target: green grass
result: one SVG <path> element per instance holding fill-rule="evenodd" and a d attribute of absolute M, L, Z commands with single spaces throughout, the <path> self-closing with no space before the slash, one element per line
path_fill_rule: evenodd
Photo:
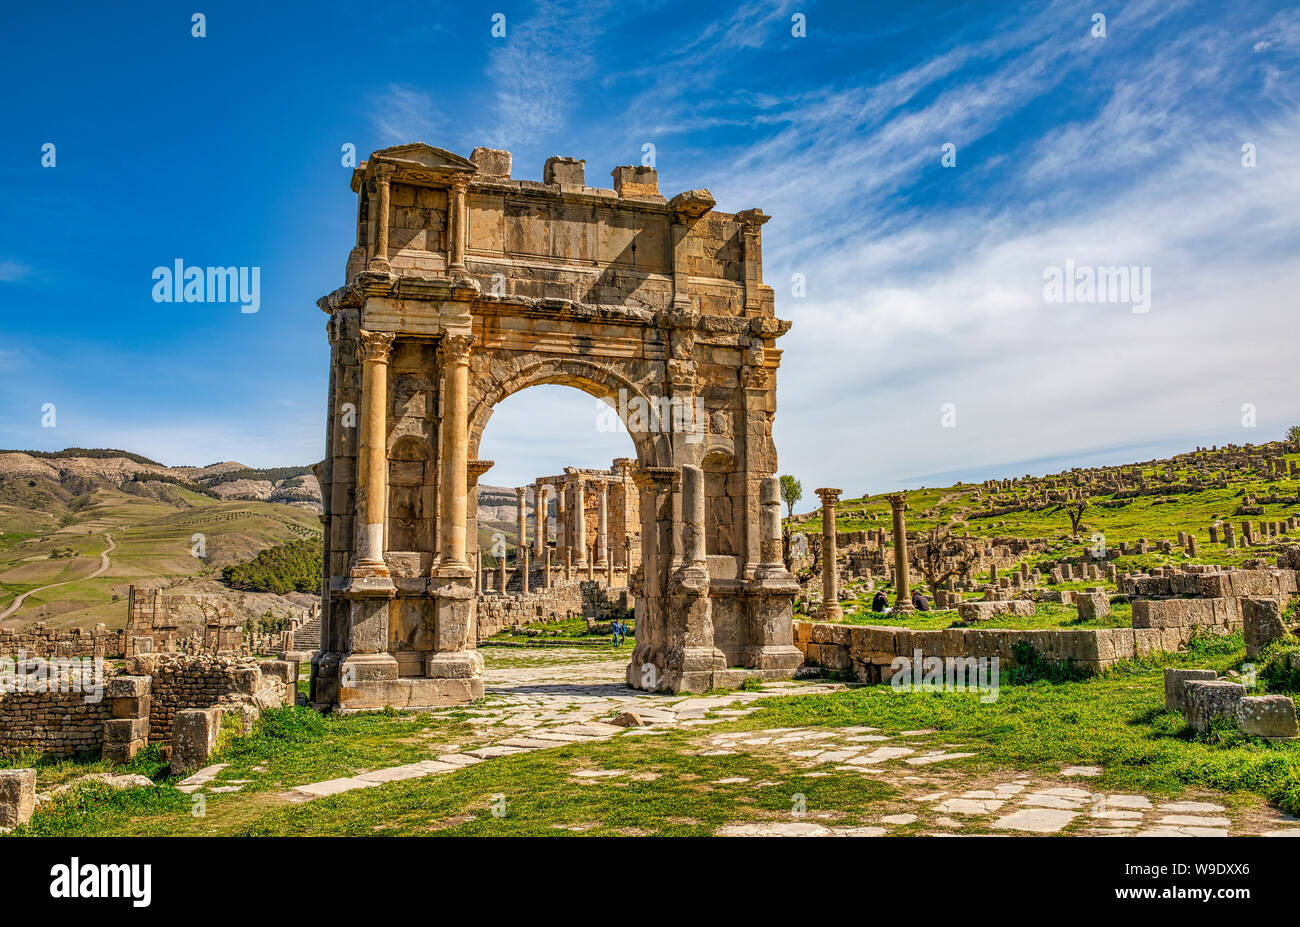
<path fill-rule="evenodd" d="M 809 810 L 823 810 L 841 827 L 869 822 L 899 810 L 896 786 L 843 771 L 816 779 L 780 753 L 701 756 L 697 744 L 702 736 L 730 730 L 868 725 L 891 731 L 935 729 L 929 740 L 976 753 L 932 773 L 974 781 L 1015 771 L 1056 778 L 1065 765 L 1099 765 L 1106 773 L 1087 787 L 1108 792 L 1136 792 L 1158 798 L 1208 794 L 1236 809 L 1251 809 L 1268 802 L 1293 814 L 1300 812 L 1300 744 L 1251 741 L 1229 731 L 1192 736 L 1180 715 L 1164 710 L 1162 670 L 1166 666 L 1209 666 L 1221 672 L 1241 665 L 1245 653 L 1238 637 L 1196 639 L 1185 655 L 1162 654 L 1121 664 L 1109 673 L 1078 681 L 1012 683 L 1006 676 L 994 703 L 983 704 L 975 693 L 901 692 L 881 685 L 823 694 L 764 698 L 756 713 L 709 727 L 572 745 L 492 760 L 453 773 L 365 789 L 300 805 L 284 805 L 274 793 L 293 785 L 426 758 L 472 739 L 499 735 L 466 720 L 483 706 L 436 714 L 385 713 L 324 718 L 300 708 L 266 712 L 252 735 L 233 742 L 216 759 L 230 764 L 215 783 L 252 779 L 240 793 L 207 793 L 204 817 L 191 816 L 192 800 L 174 790 L 161 771 L 147 759 L 136 764 L 162 781 L 154 788 L 115 793 L 97 786 L 79 789 L 37 814 L 21 834 L 117 834 L 359 835 L 364 834 L 544 835 L 573 833 L 687 835 L 708 834 L 724 823 L 789 817 L 793 795 L 803 793 Z M 630 775 L 584 782 L 569 775 L 580 768 L 622 769 Z M 58 763 L 39 772 L 42 789 L 51 771 L 68 778 Z M 749 776 L 749 783 L 720 786 L 714 779 Z M 492 814 L 499 795 L 505 798 L 505 817 Z M 643 782 L 630 774 L 657 776 Z"/>

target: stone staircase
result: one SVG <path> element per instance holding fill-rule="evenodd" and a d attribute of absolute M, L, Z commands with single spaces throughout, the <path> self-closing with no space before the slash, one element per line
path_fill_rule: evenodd
<path fill-rule="evenodd" d="M 293 632 L 293 650 L 300 651 L 314 652 L 320 649 L 322 627 L 321 626 L 321 615 L 317 614 Z"/>

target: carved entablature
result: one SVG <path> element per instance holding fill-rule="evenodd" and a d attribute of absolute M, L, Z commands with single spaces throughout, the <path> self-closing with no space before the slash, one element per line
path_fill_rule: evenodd
<path fill-rule="evenodd" d="M 386 177 L 390 182 L 425 187 L 447 187 L 460 182 L 468 183 L 468 177 L 477 170 L 470 161 L 449 151 L 422 143 L 390 147 L 376 152 L 353 171 L 352 186 L 353 192 L 360 192 L 361 184 L 373 177 Z"/>

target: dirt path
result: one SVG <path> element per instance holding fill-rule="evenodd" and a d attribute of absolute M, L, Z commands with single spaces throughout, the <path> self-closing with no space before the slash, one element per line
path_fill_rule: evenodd
<path fill-rule="evenodd" d="M 4 612 L 0 614 L 0 621 L 4 620 L 19 610 L 27 598 L 31 595 L 74 582 L 95 578 L 105 573 L 112 566 L 110 554 L 115 549 L 116 545 L 111 536 L 106 533 L 104 536 L 108 543 L 107 547 L 100 555 L 101 563 L 99 568 L 88 576 L 47 585 L 30 590 L 18 596 Z"/>

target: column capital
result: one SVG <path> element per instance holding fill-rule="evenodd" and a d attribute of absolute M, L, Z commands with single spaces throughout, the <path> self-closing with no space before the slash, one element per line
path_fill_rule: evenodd
<path fill-rule="evenodd" d="M 437 359 L 440 365 L 446 366 L 467 361 L 474 341 L 473 335 L 464 333 L 448 333 L 443 336 L 437 350 Z"/>
<path fill-rule="evenodd" d="M 815 492 L 820 498 L 823 506 L 833 506 L 839 499 L 843 489 L 835 488 L 827 488 L 823 487 L 815 490 Z"/>
<path fill-rule="evenodd" d="M 670 467 L 647 467 L 632 472 L 633 480 L 640 489 L 656 492 L 675 488 L 681 482 L 681 473 L 678 468 Z"/>
<path fill-rule="evenodd" d="M 517 498 L 520 502 L 523 502 L 526 496 L 527 491 L 527 487 L 516 487 L 515 490 Z"/>
<path fill-rule="evenodd" d="M 395 165 L 384 162 L 376 162 L 373 168 L 372 175 L 372 179 L 379 184 L 386 184 L 390 183 L 396 169 Z"/>
<path fill-rule="evenodd" d="M 387 363 L 395 337 L 394 333 L 369 331 L 359 331 L 358 347 L 362 362 L 370 362 Z"/>
<path fill-rule="evenodd" d="M 906 507 L 906 495 L 902 492 L 898 492 L 887 495 L 887 498 L 892 508 L 896 511 L 900 511 Z"/>
<path fill-rule="evenodd" d="M 494 466 L 494 460 L 475 459 L 467 461 L 467 490 L 475 486 L 481 476 Z"/>

